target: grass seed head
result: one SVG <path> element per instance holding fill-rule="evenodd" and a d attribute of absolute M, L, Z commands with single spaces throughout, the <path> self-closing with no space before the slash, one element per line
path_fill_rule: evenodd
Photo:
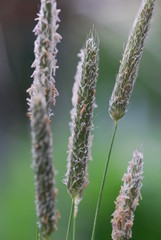
<path fill-rule="evenodd" d="M 82 196 L 84 188 L 88 185 L 88 173 L 87 175 L 88 162 L 91 158 L 90 154 L 91 150 L 92 140 L 91 131 L 93 127 L 93 113 L 95 106 L 95 93 L 96 85 L 98 74 L 99 50 L 99 44 L 97 35 L 94 28 L 90 33 L 86 40 L 85 46 L 81 50 L 79 56 L 81 61 L 78 63 L 77 70 L 75 77 L 75 82 L 73 88 L 73 96 L 72 100 L 73 108 L 71 112 L 71 117 L 72 121 L 70 125 L 71 129 L 71 136 L 69 139 L 69 144 L 68 163 L 66 177 L 65 182 L 67 186 L 68 191 L 72 198 L 80 199 Z"/>
<path fill-rule="evenodd" d="M 129 102 L 134 86 L 138 74 L 139 64 L 142 56 L 144 44 L 149 30 L 151 21 L 155 6 L 156 0 L 143 0 L 140 8 L 136 17 L 131 31 L 129 36 L 125 50 L 123 56 L 122 61 L 120 61 L 120 66 L 119 71 L 117 76 L 114 88 L 109 104 L 109 112 L 112 119 L 116 122 L 123 117 L 127 110 L 127 106 Z"/>
<path fill-rule="evenodd" d="M 134 213 L 138 204 L 139 200 L 140 197 L 141 199 L 141 195 L 140 191 L 142 186 L 143 174 L 143 154 L 137 150 L 133 153 L 133 157 L 128 166 L 127 173 L 123 175 L 122 181 L 123 179 L 123 185 L 121 188 L 119 195 L 116 200 L 115 204 L 116 206 L 115 211 L 112 216 L 113 216 L 112 223 L 112 239 L 115 240 L 126 240 L 131 238 L 132 236 L 132 228 L 134 220 Z"/>

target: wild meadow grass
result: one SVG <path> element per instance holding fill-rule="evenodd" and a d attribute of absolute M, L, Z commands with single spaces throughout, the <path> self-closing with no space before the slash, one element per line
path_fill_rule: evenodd
<path fill-rule="evenodd" d="M 57 190 L 55 184 L 55 172 L 53 162 L 54 149 L 52 140 L 51 121 L 53 110 L 52 106 L 56 103 L 55 97 L 59 95 L 55 85 L 55 77 L 57 66 L 57 43 L 61 41 L 61 36 L 57 32 L 59 19 L 58 14 L 57 5 L 55 0 L 41 0 L 40 12 L 38 15 L 38 23 L 34 30 L 36 34 L 35 47 L 34 51 L 35 55 L 35 60 L 32 66 L 35 68 L 33 75 L 33 83 L 28 92 L 30 96 L 28 100 L 29 108 L 29 115 L 31 122 L 32 152 L 35 184 L 35 194 L 38 224 L 40 231 L 40 237 L 37 233 L 37 239 L 42 238 L 45 240 L 51 239 L 52 233 L 56 230 L 57 221 L 59 214 L 56 208 L 56 200 Z M 72 199 L 72 204 L 67 227 L 66 240 L 69 240 L 71 236 L 71 228 L 73 228 L 72 240 L 76 240 L 77 236 L 76 218 L 78 211 L 78 205 L 83 197 L 84 191 L 88 184 L 88 163 L 91 158 L 92 137 L 91 132 L 93 128 L 93 111 L 96 106 L 95 102 L 96 84 L 98 75 L 99 63 L 99 41 L 94 27 L 87 38 L 80 52 L 80 62 L 78 63 L 73 90 L 73 96 L 72 100 L 73 108 L 71 112 L 71 136 L 69 139 L 69 145 L 68 162 L 65 183 L 68 191 Z M 103 195 L 106 177 L 118 126 L 118 121 L 125 115 L 131 96 L 138 73 L 139 66 L 143 51 L 146 37 L 147 37 L 156 2 L 155 0 L 143 0 L 133 25 L 125 48 L 112 94 L 109 104 L 109 113 L 114 122 L 114 129 L 105 166 L 97 202 L 91 235 L 91 240 L 96 239 L 95 235 L 101 203 Z M 116 202 L 116 209 L 113 214 L 112 223 L 112 240 L 124 240 L 132 238 L 132 228 L 134 220 L 134 212 L 141 196 L 140 190 L 142 185 L 143 163 L 143 154 L 136 149 L 127 171 L 123 178 L 124 183 Z M 127 138 L 122 140 L 126 142 Z"/>

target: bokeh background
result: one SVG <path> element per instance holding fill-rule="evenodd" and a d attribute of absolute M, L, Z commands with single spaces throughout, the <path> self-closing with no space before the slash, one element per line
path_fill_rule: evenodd
<path fill-rule="evenodd" d="M 66 170 L 66 166 L 68 138 L 70 134 L 69 127 L 73 81 L 78 59 L 77 54 L 82 46 L 87 34 L 92 26 L 95 25 L 100 38 L 100 67 L 96 98 L 98 107 L 95 111 L 94 118 L 94 139 L 92 151 L 93 159 L 89 165 L 89 185 L 85 192 L 83 200 L 80 205 L 77 223 L 77 240 L 90 239 L 96 203 L 104 167 L 107 156 L 110 141 L 114 125 L 108 114 L 108 104 L 123 51 L 125 46 L 129 31 L 141 1 L 117 0 L 70 0 L 66 1 L 58 1 L 58 6 L 61 10 L 60 16 L 61 20 L 59 31 L 63 38 L 59 46 L 58 61 L 59 67 L 56 78 L 56 85 L 60 95 L 57 98 L 52 125 L 54 144 L 54 163 L 57 170 L 56 185 L 59 191 L 57 202 L 57 208 L 62 216 L 58 223 L 58 231 L 54 233 L 52 239 L 59 240 L 65 239 L 65 235 L 71 202 L 63 182 Z M 27 240 L 36 239 L 36 219 L 34 197 L 33 172 L 31 168 L 31 161 L 30 124 L 27 117 L 26 90 L 32 83 L 31 75 L 33 71 L 30 67 L 34 58 L 33 50 L 35 38 L 32 31 L 35 25 L 34 19 L 39 9 L 40 4 L 38 0 L 0 0 L 0 126 L 0 239 L 7 240 Z M 161 11 L 161 2 L 158 0 L 155 14 L 149 36 L 146 42 L 145 49 L 140 67 L 139 74 L 126 116 L 120 121 L 106 181 L 96 232 L 96 239 L 102 240 L 111 239 L 111 215 L 114 210 L 114 202 L 121 186 L 121 179 L 132 156 L 132 152 L 137 148 L 144 152 L 144 179 L 142 191 L 142 200 L 136 211 L 135 223 L 133 229 L 133 239 L 144 240 L 161 239 L 161 113 Z"/>

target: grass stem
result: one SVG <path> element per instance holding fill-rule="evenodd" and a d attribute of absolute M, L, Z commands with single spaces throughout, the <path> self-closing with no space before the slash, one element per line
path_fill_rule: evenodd
<path fill-rule="evenodd" d="M 73 240 L 75 240 L 76 226 L 76 219 L 77 215 L 75 214 L 74 213 L 73 224 Z"/>
<path fill-rule="evenodd" d="M 75 200 L 73 197 L 72 202 L 71 209 L 69 218 L 68 222 L 68 226 L 66 236 L 66 240 L 70 239 L 69 238 L 69 236 L 71 225 L 71 223 L 73 215 L 74 207 Z"/>
<path fill-rule="evenodd" d="M 36 240 L 40 240 L 40 232 L 38 224 L 37 225 L 37 229 L 36 236 Z"/>
<path fill-rule="evenodd" d="M 108 154 L 108 156 L 105 167 L 103 177 L 102 179 L 100 191 L 97 203 L 95 214 L 94 222 L 93 227 L 91 240 L 94 240 L 94 238 L 96 226 L 97 219 L 100 206 L 102 197 L 103 190 L 104 186 L 107 173 L 107 171 L 108 167 L 111 154 L 114 141 L 116 133 L 117 127 L 117 120 L 115 123 L 115 126 L 111 142 Z"/>

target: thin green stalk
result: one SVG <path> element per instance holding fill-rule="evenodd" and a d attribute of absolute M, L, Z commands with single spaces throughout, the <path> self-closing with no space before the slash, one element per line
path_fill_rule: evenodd
<path fill-rule="evenodd" d="M 68 222 L 68 226 L 67 230 L 66 239 L 67 240 L 69 239 L 69 235 L 71 226 L 71 223 L 73 215 L 74 207 L 75 200 L 73 197 L 72 202 L 71 209 L 69 218 Z"/>
<path fill-rule="evenodd" d="M 116 133 L 117 127 L 117 120 L 115 123 L 115 127 L 112 138 L 111 143 L 109 150 L 107 161 L 106 163 L 104 172 L 102 180 L 101 187 L 97 203 L 97 207 L 96 208 L 94 222 L 93 227 L 91 240 L 94 240 L 95 231 L 97 219 L 99 210 L 102 197 L 103 190 L 105 182 L 107 171 L 108 167 L 111 154 L 114 141 Z"/>
<path fill-rule="evenodd" d="M 40 232 L 38 224 L 37 225 L 37 229 L 36 236 L 36 240 L 40 240 Z"/>
<path fill-rule="evenodd" d="M 75 240 L 76 226 L 76 220 L 77 214 L 74 214 L 73 223 L 73 240 Z"/>

